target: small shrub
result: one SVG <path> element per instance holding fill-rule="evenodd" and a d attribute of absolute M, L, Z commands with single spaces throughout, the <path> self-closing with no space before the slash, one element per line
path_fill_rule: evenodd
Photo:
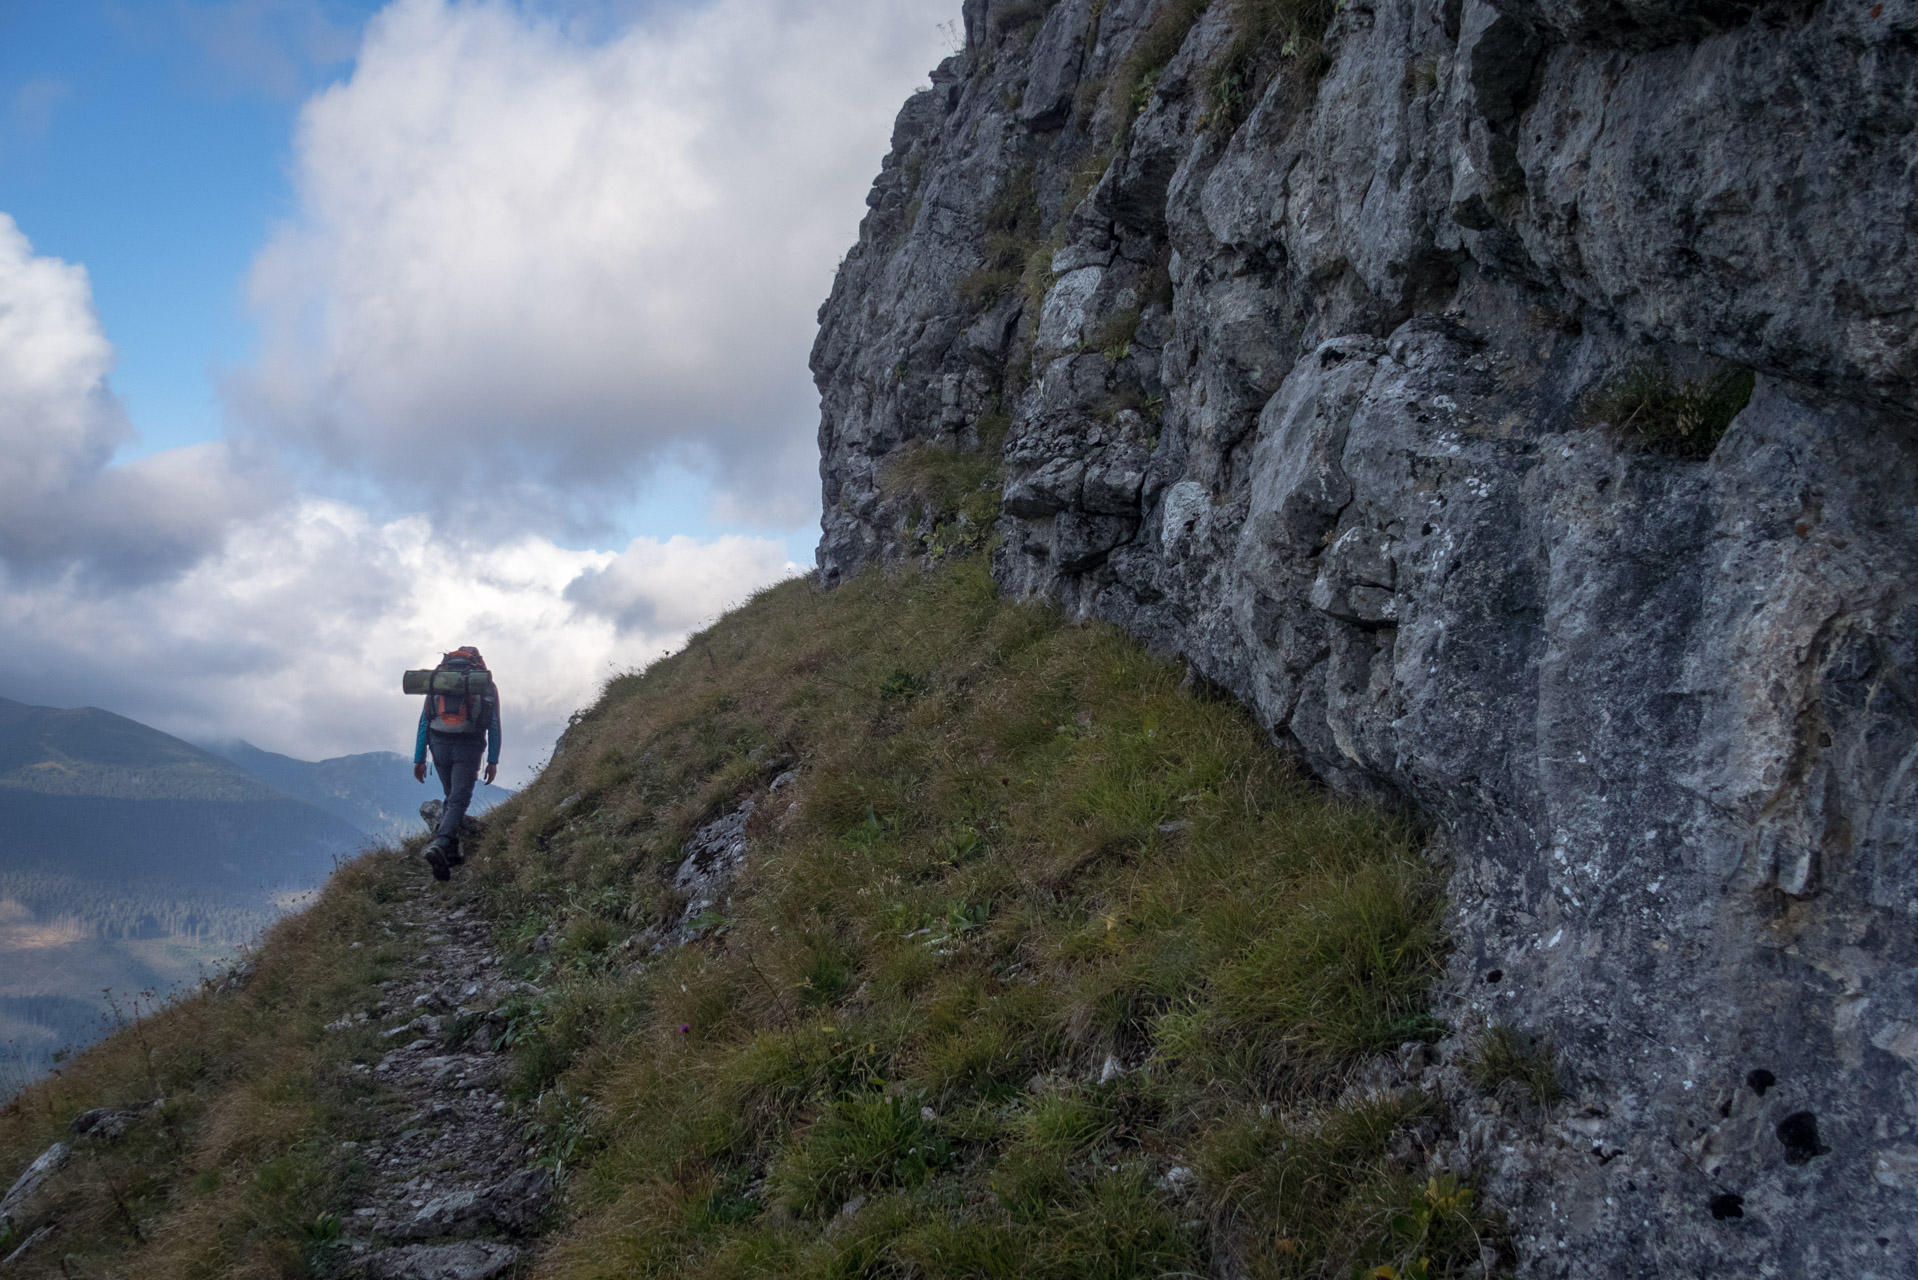
<path fill-rule="evenodd" d="M 1501 1023 L 1489 1028 L 1476 1037 L 1462 1065 L 1467 1077 L 1487 1095 L 1497 1093 L 1508 1081 L 1523 1089 L 1528 1096 L 1541 1105 L 1557 1100 L 1562 1096 L 1554 1053 L 1546 1040 Z"/>
<path fill-rule="evenodd" d="M 1748 405 L 1756 382 L 1753 370 L 1740 366 L 1728 367 L 1709 379 L 1678 382 L 1663 361 L 1653 361 L 1629 370 L 1604 388 L 1594 409 L 1597 416 L 1610 423 L 1613 430 L 1651 452 L 1691 460 L 1707 459 L 1715 450 L 1733 419 Z"/>

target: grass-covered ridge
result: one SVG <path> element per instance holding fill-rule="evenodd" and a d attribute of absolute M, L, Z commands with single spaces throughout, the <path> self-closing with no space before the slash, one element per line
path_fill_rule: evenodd
<path fill-rule="evenodd" d="M 799 580 L 766 591 L 662 663 L 612 682 L 541 779 L 503 810 L 473 870 L 511 948 L 547 991 L 516 1032 L 520 1092 L 568 1169 L 572 1220 L 541 1268 L 551 1275 L 1049 1277 L 1202 1275 L 1227 1262 L 1247 1275 L 1462 1274 L 1479 1259 L 1470 1191 L 1427 1175 L 1417 1155 L 1437 1104 L 1414 1092 L 1355 1089 L 1353 1069 L 1370 1055 L 1434 1035 L 1423 997 L 1439 966 L 1439 878 L 1405 825 L 1326 797 L 1293 772 L 1238 706 L 1182 688 L 1181 673 L 1114 631 L 1000 599 L 976 558 L 925 573 L 869 574 L 826 594 Z M 727 901 L 700 918 L 698 942 L 653 950 L 682 907 L 670 886 L 685 840 L 702 823 L 755 796 L 749 865 Z M 799 781 L 767 796 L 766 783 L 789 768 Z"/>

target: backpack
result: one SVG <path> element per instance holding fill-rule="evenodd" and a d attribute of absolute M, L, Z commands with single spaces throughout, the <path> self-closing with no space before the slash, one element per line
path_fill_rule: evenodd
<path fill-rule="evenodd" d="M 427 699 L 427 714 L 430 728 L 438 733 L 461 734 L 480 732 L 490 727 L 495 703 L 491 677 L 477 649 L 467 646 L 444 655 L 433 673 L 458 673 L 462 678 L 452 682 L 443 678 L 431 680 Z"/>

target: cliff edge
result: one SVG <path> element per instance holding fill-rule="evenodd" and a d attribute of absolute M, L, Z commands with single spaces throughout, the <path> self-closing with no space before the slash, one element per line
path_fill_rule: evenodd
<path fill-rule="evenodd" d="M 1460 1039 L 1496 1028 L 1552 1046 L 1566 1097 L 1530 1118 L 1484 1103 L 1459 1152 L 1511 1217 L 1524 1275 L 1907 1275 L 1918 1261 L 1918 604 L 1918 209 L 1918 4 L 1542 0 L 965 0 L 965 45 L 902 110 L 859 237 L 823 310 L 813 365 L 823 399 L 824 583 L 876 562 L 989 544 L 1001 588 L 1116 622 L 1235 694 L 1331 787 L 1416 812 L 1450 858 L 1453 959 L 1436 1001 Z"/>

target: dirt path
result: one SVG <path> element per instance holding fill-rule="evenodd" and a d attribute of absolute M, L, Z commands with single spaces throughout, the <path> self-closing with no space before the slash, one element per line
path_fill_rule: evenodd
<path fill-rule="evenodd" d="M 384 1000 L 334 1026 L 376 1020 L 393 1024 L 382 1034 L 394 1044 L 375 1065 L 363 1066 L 387 1090 L 380 1113 L 391 1117 L 375 1140 L 346 1145 L 362 1159 L 366 1177 L 353 1203 L 338 1211 L 351 1271 L 378 1280 L 486 1280 L 512 1272 L 524 1254 L 525 1238 L 537 1229 L 553 1189 L 550 1174 L 529 1164 L 533 1154 L 502 1092 L 509 1063 L 495 1048 L 507 1023 L 509 1002 L 535 994 L 535 987 L 505 978 L 488 931 L 456 869 L 451 886 L 435 885 L 423 863 L 412 862 L 408 872 L 414 906 L 402 913 L 402 926 L 422 932 L 424 946 L 414 968 L 384 984 Z"/>

